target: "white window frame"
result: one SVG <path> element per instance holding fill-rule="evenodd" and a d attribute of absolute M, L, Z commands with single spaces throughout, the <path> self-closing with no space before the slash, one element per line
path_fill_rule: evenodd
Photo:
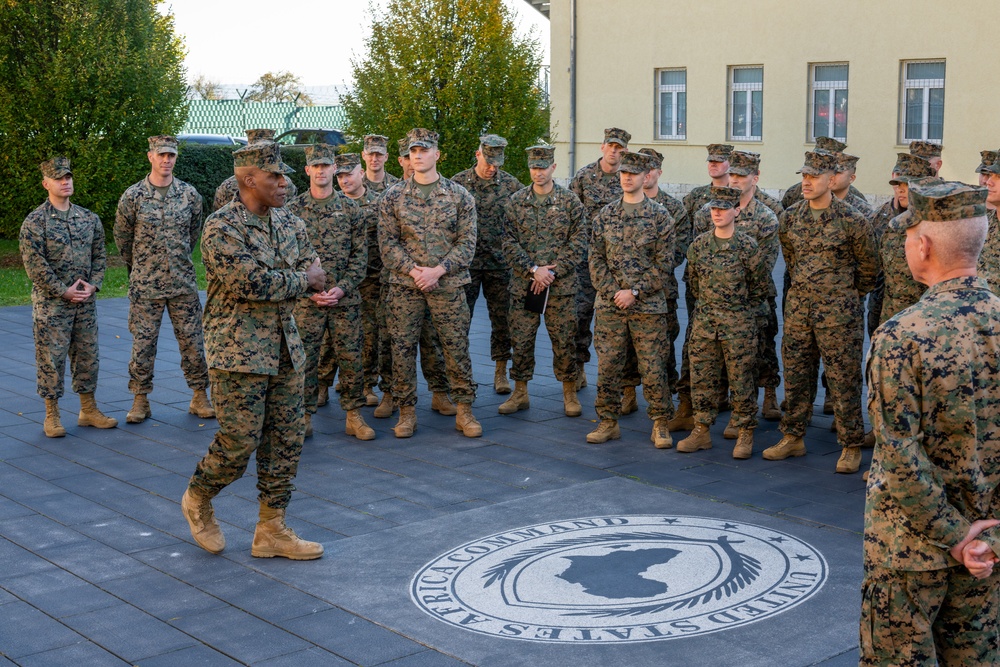
<path fill-rule="evenodd" d="M 826 91 L 828 95 L 828 104 L 831 111 L 836 110 L 836 91 L 844 91 L 849 97 L 849 70 L 847 79 L 840 81 L 816 81 L 816 70 L 820 67 L 845 67 L 849 68 L 849 62 L 833 62 L 831 63 L 811 63 L 809 73 L 810 83 L 808 95 L 808 142 L 815 143 L 817 136 L 825 136 L 834 138 L 842 142 L 847 143 L 846 121 L 843 136 L 835 135 L 836 121 L 833 112 L 828 119 L 826 127 L 820 128 L 815 127 L 815 100 L 817 91 Z"/>
<path fill-rule="evenodd" d="M 935 143 L 941 143 L 943 139 L 943 108 L 942 112 L 941 129 L 942 138 L 929 138 L 930 120 L 930 95 L 932 89 L 940 89 L 944 92 L 946 78 L 934 79 L 907 79 L 908 66 L 915 64 L 941 64 L 946 66 L 946 59 L 922 59 L 901 61 L 900 72 L 899 127 L 899 136 L 900 144 L 904 145 L 915 140 L 927 141 Z M 922 115 L 920 136 L 907 136 L 907 98 L 909 90 L 922 90 Z"/>
<path fill-rule="evenodd" d="M 659 68 L 655 70 L 655 88 L 656 92 L 655 107 L 655 122 L 654 135 L 657 140 L 686 140 L 686 128 L 687 124 L 686 113 L 687 106 L 685 101 L 685 119 L 679 119 L 678 93 L 687 94 L 686 85 L 686 67 L 671 67 L 669 68 Z M 661 124 L 661 111 L 664 94 L 669 94 L 671 102 L 673 123 L 668 132 L 663 132 L 664 128 Z M 684 84 L 660 84 L 662 72 L 684 72 Z M 683 130 L 678 129 L 683 123 Z"/>
<path fill-rule="evenodd" d="M 744 65 L 742 66 L 730 66 L 728 74 L 727 125 L 727 136 L 730 141 L 753 142 L 762 142 L 763 114 L 763 65 Z M 741 130 L 746 134 L 736 134 L 736 130 L 733 126 L 733 113 L 735 105 L 734 99 L 737 92 L 747 92 L 745 106 L 746 125 Z M 753 92 L 760 91 L 761 107 L 760 113 L 761 123 L 761 135 L 752 135 L 752 108 Z M 759 69 L 761 73 L 761 82 L 745 83 L 735 83 L 735 75 L 738 70 Z"/>

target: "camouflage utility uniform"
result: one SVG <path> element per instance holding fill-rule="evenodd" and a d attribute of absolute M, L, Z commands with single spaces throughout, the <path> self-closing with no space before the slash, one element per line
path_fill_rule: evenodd
<path fill-rule="evenodd" d="M 70 358 L 73 391 L 79 394 L 95 393 L 99 367 L 96 295 L 81 303 L 71 303 L 60 298 L 79 278 L 101 289 L 106 267 L 105 231 L 97 215 L 86 209 L 71 203 L 68 212 L 62 213 L 47 200 L 28 215 L 22 224 L 19 236 L 20 254 L 27 274 L 32 283 L 31 298 L 37 373 L 37 392 L 43 399 L 59 399 L 63 394 L 66 357 Z"/>
<path fill-rule="evenodd" d="M 988 231 L 986 240 L 977 264 L 978 274 L 987 282 L 994 294 L 1000 295 L 1000 227 L 996 209 L 987 209 Z"/>
<path fill-rule="evenodd" d="M 237 197 L 239 193 L 238 187 L 235 175 L 227 178 L 217 187 L 214 197 L 212 212 L 217 211 Z M 293 198 L 297 196 L 297 187 L 291 179 L 286 176 L 287 195 L 285 200 L 290 202 Z"/>
<path fill-rule="evenodd" d="M 382 308 L 382 279 L 383 265 L 378 244 L 378 203 L 381 193 L 366 186 L 364 195 L 359 199 L 353 201 L 360 207 L 361 223 L 366 233 L 367 245 L 367 266 L 364 278 L 358 288 L 361 295 L 361 308 L 363 335 L 362 360 L 364 386 L 369 388 L 379 386 L 385 393 L 391 389 L 387 379 L 391 377 L 391 353 L 389 337 L 385 322 L 385 314 Z"/>
<path fill-rule="evenodd" d="M 384 191 L 401 180 L 401 179 L 388 172 L 384 172 L 384 179 L 380 182 L 374 182 L 368 179 L 367 174 L 364 174 L 362 178 L 363 184 L 367 191 L 373 192 L 377 195 L 381 195 Z"/>
<path fill-rule="evenodd" d="M 876 298 L 874 291 L 870 300 L 868 330 L 872 338 L 876 328 L 899 312 L 917 302 L 927 287 L 913 279 L 905 257 L 906 232 L 889 229 L 889 221 L 906 211 L 895 205 L 893 201 L 888 201 L 872 216 L 872 225 L 878 244 L 882 282 L 882 293 Z M 873 323 L 872 316 L 877 316 L 878 320 Z"/>
<path fill-rule="evenodd" d="M 201 306 L 192 256 L 201 234 L 203 221 L 202 197 L 193 186 L 174 177 L 163 195 L 158 191 L 146 178 L 127 189 L 118 202 L 113 238 L 129 271 L 129 308 L 128 327 L 133 336 L 132 353 L 129 366 L 129 391 L 134 394 L 150 394 L 153 388 L 154 365 L 164 309 L 168 312 L 181 353 L 181 366 L 188 386 L 194 390 L 205 390 L 209 385 L 208 369 L 205 357 Z"/>

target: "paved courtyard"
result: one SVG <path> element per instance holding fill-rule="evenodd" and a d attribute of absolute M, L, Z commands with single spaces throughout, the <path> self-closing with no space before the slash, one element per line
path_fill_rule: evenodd
<path fill-rule="evenodd" d="M 864 490 L 862 476 L 833 473 L 840 448 L 818 407 L 807 436 L 808 456 L 781 462 L 763 461 L 759 453 L 779 438 L 776 423 L 761 421 L 753 459 L 736 462 L 722 433 L 728 413 L 713 427 L 714 449 L 688 455 L 652 448 L 641 395 L 639 413 L 622 418 L 623 439 L 603 445 L 588 445 L 583 436 L 594 427 L 596 360 L 589 364 L 583 418 L 565 418 L 543 328 L 530 409 L 508 417 L 497 414 L 485 304 L 477 308 L 470 342 L 480 392 L 475 407 L 485 436 L 467 440 L 454 429 L 454 419 L 432 413 L 422 380 L 416 436 L 398 441 L 389 430 L 395 420 L 369 419 L 377 439 L 364 443 L 343 435 L 344 414 L 334 400 L 314 418 L 315 436 L 306 441 L 288 522 L 303 537 L 324 543 L 326 555 L 313 563 L 251 558 L 249 551 L 257 510 L 254 467 L 214 501 L 228 541 L 225 553 L 215 557 L 194 545 L 178 504 L 189 476 L 210 442 L 216 423 L 186 414 L 189 398 L 170 326 L 163 327 L 149 422 L 128 426 L 126 299 L 99 301 L 101 373 L 97 397 L 103 410 L 121 421 L 115 430 L 76 427 L 77 398 L 69 392 L 61 404 L 68 437 L 50 440 L 42 435 L 44 405 L 36 393 L 30 306 L 0 309 L 0 665 L 390 665 L 398 667 L 545 665 L 856 665 Z"/>

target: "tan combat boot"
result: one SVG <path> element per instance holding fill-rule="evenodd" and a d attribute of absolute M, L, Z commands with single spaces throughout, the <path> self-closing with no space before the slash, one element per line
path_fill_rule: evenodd
<path fill-rule="evenodd" d="M 396 438 L 407 438 L 411 437 L 416 429 L 417 424 L 414 406 L 401 406 L 398 422 L 393 429 Z"/>
<path fill-rule="evenodd" d="M 582 415 L 582 407 L 576 394 L 576 385 L 575 381 L 563 382 L 564 411 L 567 417 L 577 417 Z"/>
<path fill-rule="evenodd" d="M 495 392 L 498 394 L 507 394 L 511 392 L 511 388 L 507 376 L 507 367 L 505 359 L 496 362 L 494 381 Z"/>
<path fill-rule="evenodd" d="M 214 516 L 214 510 L 209 496 L 199 489 L 189 486 L 182 497 L 181 504 L 182 513 L 188 522 L 192 536 L 196 543 L 204 549 L 214 554 L 221 553 L 225 547 L 225 539 L 220 526 Z"/>
<path fill-rule="evenodd" d="M 355 437 L 360 440 L 366 441 L 375 439 L 375 432 L 365 421 L 359 409 L 356 409 L 347 411 L 346 424 L 346 435 Z"/>
<path fill-rule="evenodd" d="M 447 393 L 448 392 L 433 392 L 432 397 L 431 409 L 438 412 L 442 415 L 447 416 L 453 416 L 457 414 L 456 406 L 451 401 Z"/>
<path fill-rule="evenodd" d="M 764 391 L 764 400 L 761 414 L 764 419 L 771 421 L 776 421 L 781 419 L 782 413 L 778 406 L 776 395 L 776 389 L 772 387 L 766 387 Z"/>
<path fill-rule="evenodd" d="M 751 458 L 754 444 L 754 433 L 753 429 L 744 427 L 739 429 L 737 441 L 732 453 L 733 459 L 747 459 Z"/>
<path fill-rule="evenodd" d="M 394 401 L 390 391 L 384 393 L 380 402 L 373 413 L 373 417 L 382 419 L 391 417 L 391 416 L 395 410 Z"/>
<path fill-rule="evenodd" d="M 739 433 L 739 429 L 733 424 L 733 418 L 731 415 L 730 419 L 725 428 L 723 434 L 724 439 L 734 440 L 738 438 Z"/>
<path fill-rule="evenodd" d="M 44 434 L 49 438 L 63 437 L 66 435 L 66 431 L 61 422 L 58 405 L 58 399 L 45 399 L 46 414 L 43 425 Z"/>
<path fill-rule="evenodd" d="M 513 414 L 521 410 L 529 409 L 530 405 L 529 396 L 527 390 L 527 382 L 515 381 L 515 385 L 514 390 L 510 397 L 498 407 L 498 414 Z"/>
<path fill-rule="evenodd" d="M 764 450 L 763 454 L 763 458 L 767 460 L 782 460 L 791 457 L 798 457 L 806 454 L 806 449 L 802 436 L 784 435 L 778 443 Z"/>
<path fill-rule="evenodd" d="M 605 443 L 609 440 L 616 440 L 621 438 L 620 428 L 617 420 L 607 419 L 602 419 L 597 428 L 593 431 L 587 434 L 586 439 L 588 443 L 597 444 Z"/>
<path fill-rule="evenodd" d="M 712 449 L 712 443 L 709 425 L 697 423 L 689 436 L 678 443 L 677 448 L 677 452 L 689 453 L 701 450 Z"/>
<path fill-rule="evenodd" d="M 660 417 L 655 419 L 651 435 L 651 439 L 657 449 L 668 449 L 674 446 L 669 430 L 668 425 L 669 420 L 665 417 Z"/>
<path fill-rule="evenodd" d="M 681 394 L 678 408 L 673 419 L 671 419 L 668 425 L 670 431 L 689 430 L 693 430 L 695 426 L 693 415 L 693 406 L 689 395 Z"/>
<path fill-rule="evenodd" d="M 90 426 L 102 429 L 107 429 L 116 427 L 118 423 L 117 419 L 105 415 L 98 409 L 95 398 L 93 393 L 80 393 L 81 408 L 78 418 L 78 426 Z"/>
<path fill-rule="evenodd" d="M 579 369 L 575 384 L 576 391 L 579 391 L 586 387 L 587 387 L 587 379 L 585 369 L 581 366 Z"/>
<path fill-rule="evenodd" d="M 623 396 L 621 406 L 621 414 L 624 415 L 630 414 L 636 412 L 638 408 L 636 390 L 636 386 L 626 386 L 623 390 Z"/>
<path fill-rule="evenodd" d="M 844 447 L 837 463 L 836 468 L 836 473 L 846 474 L 850 474 L 858 472 L 862 458 L 860 446 Z"/>
<path fill-rule="evenodd" d="M 189 406 L 189 413 L 205 419 L 217 417 L 213 406 L 208 397 L 205 389 L 195 390 Z"/>
<path fill-rule="evenodd" d="M 142 423 L 147 419 L 151 417 L 151 408 L 146 394 L 135 394 L 133 403 L 126 416 L 126 422 L 132 424 Z"/>
<path fill-rule="evenodd" d="M 863 443 L 861 446 L 865 448 L 873 448 L 875 445 L 875 435 L 873 431 L 869 431 L 865 433 Z"/>
<path fill-rule="evenodd" d="M 367 407 L 374 407 L 379 405 L 379 399 L 371 387 L 367 386 L 363 388 L 363 394 L 365 401 Z"/>
<path fill-rule="evenodd" d="M 308 411 L 304 411 L 304 426 L 305 424 L 304 437 L 307 438 L 313 436 L 313 427 L 312 422 L 311 415 Z"/>
<path fill-rule="evenodd" d="M 317 406 L 320 407 L 325 406 L 329 400 L 329 393 L 330 383 L 323 381 L 319 381 L 317 399 Z"/>
<path fill-rule="evenodd" d="M 258 523 L 257 523 L 251 548 L 251 556 L 261 558 L 282 557 L 294 560 L 311 560 L 320 558 L 324 552 L 323 546 L 316 542 L 311 542 L 303 540 L 296 535 L 294 531 L 285 524 L 285 509 L 277 509 L 261 504 Z"/>
<path fill-rule="evenodd" d="M 467 403 L 457 403 L 456 429 L 462 432 L 465 437 L 480 437 L 483 432 L 482 427 L 472 412 L 471 404 Z"/>

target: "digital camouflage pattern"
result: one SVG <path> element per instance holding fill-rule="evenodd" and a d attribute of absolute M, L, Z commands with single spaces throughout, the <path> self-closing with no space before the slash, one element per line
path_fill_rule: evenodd
<path fill-rule="evenodd" d="M 237 198 L 239 192 L 235 174 L 224 180 L 218 187 L 214 195 L 212 212 L 219 210 L 225 205 Z M 298 191 L 297 187 L 291 179 L 286 176 L 286 182 L 287 190 L 286 201 L 290 201 L 297 195 Z"/>
<path fill-rule="evenodd" d="M 316 411 L 321 343 L 328 330 L 330 337 L 330 347 L 339 371 L 341 384 L 340 405 L 346 412 L 366 404 L 363 395 L 361 294 L 358 288 L 365 277 L 368 263 L 367 228 L 358 204 L 335 190 L 329 199 L 317 200 L 308 190 L 287 205 L 288 211 L 300 218 L 305 224 L 310 242 L 326 272 L 326 290 L 340 287 L 345 293 L 336 306 L 329 307 L 319 306 L 306 297 L 299 300 L 294 311 L 306 355 L 304 371 L 305 408 L 310 414 Z"/>
<path fill-rule="evenodd" d="M 756 424 L 758 321 L 768 310 L 767 300 L 770 277 L 763 250 L 751 236 L 740 228 L 728 239 L 716 238 L 714 231 L 706 232 L 695 239 L 688 251 L 688 285 L 696 300 L 691 334 L 689 354 L 693 405 L 696 423 L 713 424 L 718 413 L 719 383 L 723 367 L 727 369 L 733 410 L 732 424 L 739 428 L 754 428 Z M 759 205 L 762 210 L 772 213 L 766 207 Z"/>
<path fill-rule="evenodd" d="M 803 436 L 811 414 L 811 398 L 819 357 L 823 359 L 830 393 L 833 401 L 838 438 L 843 446 L 861 446 L 864 434 L 861 407 L 861 362 L 863 335 L 862 299 L 873 287 L 879 269 L 873 234 L 868 221 L 853 208 L 833 197 L 830 206 L 814 221 L 808 202 L 803 201 L 784 211 L 779 220 L 779 237 L 791 280 L 784 310 L 782 357 L 784 364 L 787 408 L 781 423 L 782 434 Z"/>
<path fill-rule="evenodd" d="M 70 159 L 60 156 L 54 157 L 40 164 L 39 167 L 43 175 L 48 178 L 57 179 L 67 174 L 72 174 Z"/>
<path fill-rule="evenodd" d="M 502 167 L 505 161 L 505 149 L 508 144 L 506 139 L 494 134 L 489 134 L 480 137 L 480 144 L 479 149 L 487 164 L 498 167 Z"/>
<path fill-rule="evenodd" d="M 983 150 L 980 152 L 981 158 L 981 164 L 976 168 L 975 173 L 988 173 L 988 168 L 997 162 L 1000 151 L 992 150 Z"/>
<path fill-rule="evenodd" d="M 917 302 L 927 287 L 913 279 L 905 257 L 905 246 L 906 232 L 890 229 L 888 224 L 890 220 L 906 211 L 894 205 L 894 201 L 889 201 L 880 208 L 872 219 L 872 226 L 878 236 L 878 245 L 883 289 L 879 299 L 869 303 L 869 333 L 873 332 L 876 327 Z M 873 328 L 872 315 L 878 318 Z"/>
<path fill-rule="evenodd" d="M 389 385 L 385 383 L 391 359 L 387 329 L 380 322 L 378 313 L 380 304 L 383 266 L 378 243 L 378 207 L 379 193 L 372 189 L 366 187 L 364 193 L 359 199 L 353 200 L 360 207 L 361 221 L 366 233 L 368 257 L 365 277 L 361 282 L 358 289 L 361 296 L 361 309 L 363 336 L 362 359 L 364 386 L 369 387 L 380 386 L 385 392 Z M 379 383 L 379 376 L 383 376 L 383 384 Z M 323 367 L 321 362 L 321 379 Z"/>
<path fill-rule="evenodd" d="M 988 224 L 988 231 L 986 241 L 978 260 L 977 269 L 980 276 L 987 281 L 994 294 L 1000 295 L 1000 226 L 996 209 L 988 209 L 986 213 Z"/>
<path fill-rule="evenodd" d="M 636 210 L 626 211 L 622 200 L 615 201 L 601 210 L 594 220 L 589 263 L 592 281 L 597 294 L 595 308 L 597 314 L 594 342 L 598 357 L 598 386 L 596 408 L 602 419 L 618 419 L 621 407 L 621 394 L 627 357 L 627 341 L 631 338 L 637 357 L 644 397 L 648 403 L 647 414 L 653 419 L 673 416 L 665 354 L 670 349 L 665 315 L 669 307 L 666 291 L 668 276 L 674 270 L 676 230 L 673 219 L 664 207 L 646 197 Z M 613 301 L 618 290 L 638 289 L 635 302 L 623 312 Z"/>
<path fill-rule="evenodd" d="M 393 366 L 392 395 L 400 406 L 416 405 L 416 357 L 425 323 L 431 322 L 441 344 L 452 399 L 459 403 L 473 403 L 476 386 L 472 379 L 468 347 L 469 312 L 463 286 L 470 282 L 469 269 L 476 248 L 477 224 L 475 201 L 466 189 L 441 176 L 426 200 L 412 179 L 398 183 L 384 192 L 379 203 L 379 244 L 387 274 L 388 294 L 386 306 L 393 315 L 387 318 L 391 340 Z M 432 292 L 420 292 L 409 273 L 417 266 L 432 267 L 441 266 L 446 272 Z M 424 135 L 411 130 L 411 146 L 415 135 L 422 142 Z"/>
<path fill-rule="evenodd" d="M 910 142 L 909 147 L 909 152 L 914 155 L 924 158 L 941 157 L 943 148 L 943 144 L 920 140 L 915 140 Z"/>
<path fill-rule="evenodd" d="M 370 135 L 365 135 L 363 139 L 363 150 L 367 153 L 378 153 L 387 154 L 388 150 L 387 146 L 388 140 L 388 136 L 372 134 Z"/>
<path fill-rule="evenodd" d="M 32 312 L 37 374 L 37 391 L 42 398 L 59 399 L 63 393 L 66 356 L 70 355 L 73 390 L 78 393 L 94 393 L 99 369 L 98 333 L 95 296 L 80 304 L 67 303 L 60 297 L 80 278 L 100 289 L 106 269 L 105 235 L 103 225 L 96 214 L 72 203 L 64 219 L 51 203 L 47 200 L 26 217 L 21 226 L 19 237 L 19 250 L 25 270 L 32 283 Z M 64 165 L 54 160 L 45 163 L 57 179 L 69 172 L 69 160 Z"/>
<path fill-rule="evenodd" d="M 754 198 L 761 202 L 773 212 L 777 218 L 782 213 L 784 209 L 779 200 L 771 196 L 765 192 L 759 187 L 755 187 Z"/>
<path fill-rule="evenodd" d="M 975 581 L 949 554 L 949 549 L 964 538 L 972 521 L 1000 516 L 1000 455 L 997 448 L 1000 419 L 993 406 L 1000 397 L 996 360 L 1000 355 L 1000 302 L 980 277 L 963 277 L 944 281 L 929 288 L 916 305 L 883 324 L 872 343 L 868 364 L 869 414 L 877 440 L 866 494 L 862 631 L 862 664 L 997 664 L 998 572 L 983 581 Z M 1000 531 L 992 527 L 978 536 L 1000 554 Z M 914 619 L 914 606 L 942 611 L 942 616 Z M 892 579 L 908 582 L 902 591 Z"/>
<path fill-rule="evenodd" d="M 169 316 L 181 356 L 181 367 L 188 387 L 194 390 L 208 389 L 209 383 L 208 368 L 206 360 L 202 325 L 203 313 L 198 292 L 158 299 L 138 298 L 129 300 L 128 328 L 133 337 L 132 352 L 129 364 L 129 392 L 136 394 L 148 394 L 152 392 L 155 360 L 157 353 L 160 327 L 165 309 Z"/>
<path fill-rule="evenodd" d="M 380 194 L 393 185 L 399 182 L 401 179 L 388 172 L 384 172 L 384 176 L 382 181 L 376 183 L 367 178 L 367 174 L 364 174 L 362 178 L 363 183 L 366 189 L 374 192 Z"/>
<path fill-rule="evenodd" d="M 553 367 L 556 378 L 562 382 L 574 381 L 578 371 L 575 344 L 577 326 L 576 299 L 578 280 L 576 268 L 580 263 L 587 243 L 584 207 L 574 193 L 553 183 L 553 190 L 540 202 L 531 186 L 523 188 L 509 198 L 504 204 L 506 223 L 503 241 L 504 256 L 513 273 L 510 285 L 510 314 L 513 363 L 510 372 L 511 379 L 525 382 L 532 379 L 535 363 L 535 343 L 541 315 L 524 309 L 523 302 L 532 279 L 531 267 L 554 265 L 555 280 L 550 287 L 544 318 L 553 353 Z"/>
<path fill-rule="evenodd" d="M 781 203 L 782 209 L 786 209 L 803 200 L 801 189 L 802 185 L 800 181 L 786 189 L 781 199 Z M 851 185 L 849 189 L 850 194 L 858 198 L 864 199 L 864 195 L 855 186 Z M 779 216 L 781 212 L 776 212 Z"/>

